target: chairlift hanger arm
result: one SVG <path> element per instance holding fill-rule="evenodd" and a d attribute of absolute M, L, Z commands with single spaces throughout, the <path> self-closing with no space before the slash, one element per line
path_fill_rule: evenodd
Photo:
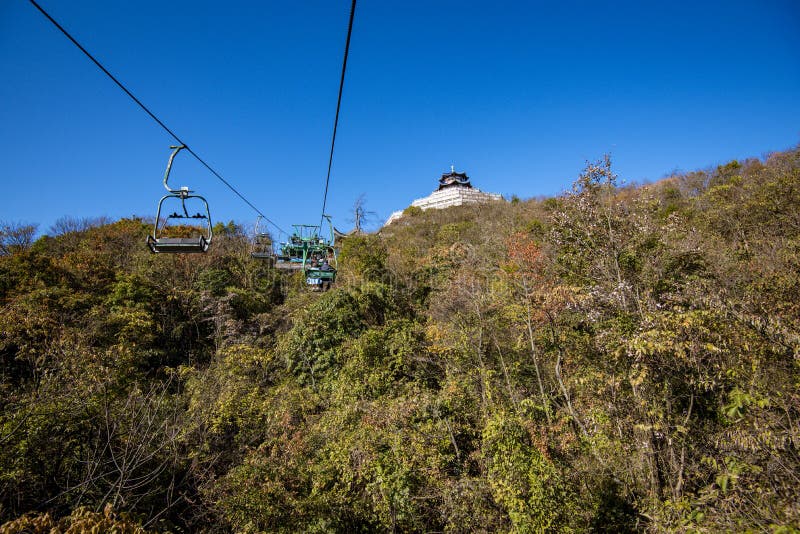
<path fill-rule="evenodd" d="M 187 147 L 182 144 L 176 146 L 174 145 L 169 147 L 174 150 L 173 151 L 169 158 L 165 173 L 164 175 L 163 184 L 166 190 L 172 194 L 178 195 L 183 198 L 190 193 L 193 193 L 186 186 L 176 190 L 169 187 L 168 181 L 174 159 L 178 152 Z"/>
<path fill-rule="evenodd" d="M 335 235 L 334 228 L 332 224 L 332 220 L 330 215 L 326 214 L 323 214 L 323 219 L 328 221 L 328 223 L 330 231 L 330 238 L 329 243 L 330 243 L 332 247 L 335 243 Z M 320 230 L 321 232 L 321 227 Z"/>

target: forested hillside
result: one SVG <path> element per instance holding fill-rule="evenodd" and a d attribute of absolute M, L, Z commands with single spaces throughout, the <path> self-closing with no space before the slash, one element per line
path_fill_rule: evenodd
<path fill-rule="evenodd" d="M 570 191 L 559 197 L 425 211 L 413 210 L 378 234 L 347 237 L 342 244 L 339 280 L 329 292 L 308 292 L 301 279 L 249 258 L 247 238 L 235 224 L 220 227 L 208 255 L 151 255 L 143 243 L 149 227 L 139 219 L 63 228 L 32 243 L 5 227 L 0 262 L 0 532 L 42 532 L 74 530 L 252 532 L 320 532 L 799 531 L 800 504 L 800 149 L 638 186 L 621 186 L 607 159 L 587 166 Z"/>

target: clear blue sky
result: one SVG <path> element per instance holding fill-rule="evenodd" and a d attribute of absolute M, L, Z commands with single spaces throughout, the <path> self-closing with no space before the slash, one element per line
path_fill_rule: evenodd
<path fill-rule="evenodd" d="M 611 152 L 617 174 L 627 181 L 655 180 L 676 169 L 691 170 L 795 146 L 800 142 L 800 1 L 648 2 L 514 2 L 358 0 L 329 197 L 329 210 L 339 228 L 348 229 L 351 205 L 361 193 L 380 220 L 434 189 L 439 175 L 453 164 L 483 190 L 522 197 L 556 194 L 568 187 L 586 162 Z M 186 142 L 280 226 L 319 220 L 349 6 L 348 0 L 262 1 L 150 1 L 40 0 L 42 5 Z M 0 220 L 37 222 L 44 231 L 60 216 L 152 216 L 163 190 L 160 182 L 172 140 L 25 0 L 1 0 L 0 5 Z M 214 220 L 252 222 L 256 215 L 186 153 L 174 164 L 175 185 L 188 185 L 209 199 Z"/>

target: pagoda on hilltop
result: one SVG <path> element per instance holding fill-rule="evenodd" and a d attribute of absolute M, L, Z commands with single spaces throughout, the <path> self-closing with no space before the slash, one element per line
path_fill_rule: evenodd
<path fill-rule="evenodd" d="M 440 209 L 472 203 L 483 203 L 502 200 L 502 196 L 497 193 L 488 193 L 472 186 L 466 173 L 455 172 L 452 165 L 450 172 L 442 174 L 437 190 L 433 191 L 429 196 L 415 200 L 410 204 L 423 210 L 432 209 Z M 402 217 L 403 209 L 392 213 L 384 225 L 388 225 Z"/>

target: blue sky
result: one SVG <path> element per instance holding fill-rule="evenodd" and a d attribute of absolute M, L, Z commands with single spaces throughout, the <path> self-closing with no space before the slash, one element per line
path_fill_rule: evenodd
<path fill-rule="evenodd" d="M 338 228 L 348 229 L 351 205 L 362 193 L 380 220 L 434 189 L 440 174 L 454 165 L 483 190 L 525 198 L 558 193 L 569 186 L 586 163 L 610 152 L 618 175 L 628 181 L 656 180 L 676 169 L 692 170 L 795 146 L 800 142 L 800 8 L 797 0 L 746 2 L 513 2 L 360 0 L 356 12 L 328 204 Z M 349 7 L 348 0 L 114 2 L 87 0 L 40 0 L 41 4 L 157 115 L 252 202 L 282 227 L 319 221 Z M 160 182 L 172 140 L 25 0 L 0 1 L 0 181 L 3 193 L 0 220 L 38 223 L 44 231 L 60 216 L 152 216 L 163 190 Z M 213 219 L 252 224 L 256 214 L 187 154 L 180 154 L 174 166 L 175 185 L 189 185 L 210 201 Z"/>

